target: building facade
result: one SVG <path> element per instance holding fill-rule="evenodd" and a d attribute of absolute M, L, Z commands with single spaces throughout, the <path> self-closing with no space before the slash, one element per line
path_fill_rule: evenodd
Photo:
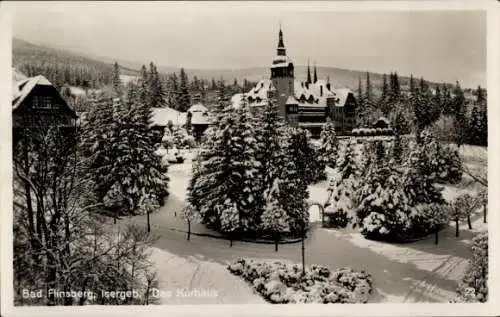
<path fill-rule="evenodd" d="M 318 80 L 316 67 L 314 67 L 314 76 L 312 80 L 309 65 L 308 69 L 308 78 L 306 82 L 295 81 L 294 65 L 291 59 L 287 56 L 283 38 L 283 31 L 279 29 L 278 43 L 276 55 L 272 62 L 270 79 L 264 79 L 258 82 L 256 86 L 247 93 L 234 95 L 231 102 L 237 107 L 244 101 L 248 103 L 253 112 L 257 112 L 269 102 L 276 102 L 280 114 L 289 124 L 310 130 L 313 135 L 318 135 L 329 117 L 334 123 L 338 134 L 349 134 L 355 126 L 355 111 L 357 103 L 353 93 L 348 89 L 334 89 L 328 80 Z"/>
<path fill-rule="evenodd" d="M 67 103 L 56 88 L 43 76 L 37 76 L 13 82 L 12 99 L 12 114 L 13 144 L 15 145 L 23 133 L 28 129 L 32 131 L 39 129 L 45 130 L 49 127 L 57 126 L 61 130 L 68 134 L 72 133 L 76 127 L 77 114 Z"/>

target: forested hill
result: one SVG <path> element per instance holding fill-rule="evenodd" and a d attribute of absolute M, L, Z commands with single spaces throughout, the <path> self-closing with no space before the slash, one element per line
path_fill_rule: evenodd
<path fill-rule="evenodd" d="M 98 57 L 30 43 L 23 40 L 13 38 L 13 66 L 26 75 L 31 76 L 42 74 L 59 87 L 66 83 L 72 86 L 87 88 L 98 88 L 105 84 L 109 84 L 114 59 L 110 57 Z M 222 77 L 228 85 L 236 79 L 239 84 L 244 81 L 255 82 L 263 78 L 269 78 L 269 68 L 264 66 L 238 69 L 192 69 L 186 64 L 185 71 L 190 78 L 196 78 L 209 81 L 213 79 L 218 80 Z M 352 70 L 333 67 L 321 66 L 317 68 L 318 74 L 318 79 L 329 80 L 335 88 L 349 88 L 354 91 L 358 89 L 360 79 L 363 91 L 366 87 L 367 73 L 362 70 Z M 142 63 L 138 62 L 123 61 L 117 56 L 117 61 L 120 66 L 120 73 L 124 75 L 137 76 Z M 370 82 L 375 96 L 380 93 L 383 81 L 383 74 L 370 72 Z M 296 80 L 305 81 L 307 74 L 307 66 L 297 65 L 295 69 Z M 166 67 L 158 64 L 158 72 L 165 74 L 180 73 L 180 67 Z M 402 90 L 407 90 L 409 85 L 409 77 L 399 74 L 399 81 Z M 427 82 L 431 88 L 436 83 Z M 148 64 L 148 60 L 142 62 Z"/>
<path fill-rule="evenodd" d="M 111 75 L 113 68 L 112 64 L 79 55 L 79 54 L 62 50 L 34 44 L 19 39 L 13 38 L 13 45 L 12 66 L 18 69 L 19 71 L 28 76 L 43 75 L 57 87 L 61 87 L 65 82 L 71 86 L 86 88 L 97 88 L 110 83 Z M 130 75 L 137 75 L 138 71 L 121 66 L 120 73 Z"/>

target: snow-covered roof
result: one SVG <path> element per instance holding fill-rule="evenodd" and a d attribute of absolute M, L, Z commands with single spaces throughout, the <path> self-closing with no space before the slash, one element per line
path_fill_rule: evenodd
<path fill-rule="evenodd" d="M 241 93 L 237 93 L 231 97 L 231 101 L 230 101 L 233 108 L 238 109 L 243 105 L 243 99 L 245 95 Z"/>
<path fill-rule="evenodd" d="M 12 79 L 13 83 L 16 83 L 23 80 L 28 79 L 28 77 L 22 73 L 16 68 L 13 67 L 12 70 Z"/>
<path fill-rule="evenodd" d="M 27 78 L 18 82 L 13 85 L 12 94 L 13 99 L 12 100 L 12 106 L 14 111 L 25 99 L 33 89 L 34 87 L 42 85 L 47 86 L 53 86 L 43 75 L 38 75 L 38 76 Z"/>
<path fill-rule="evenodd" d="M 167 107 L 165 108 L 153 108 L 152 126 L 167 126 L 170 120 L 174 125 L 184 125 L 186 122 L 186 114 L 171 108 Z"/>
<path fill-rule="evenodd" d="M 192 112 L 191 124 L 194 125 L 207 125 L 211 123 L 211 117 L 208 111 L 203 111 L 205 112 Z"/>
<path fill-rule="evenodd" d="M 352 93 L 353 92 L 349 89 L 347 88 L 344 88 L 340 89 L 335 89 L 336 97 L 339 99 L 337 103 L 336 102 L 336 106 L 341 107 L 343 107 L 345 104 L 350 93 L 351 95 Z"/>
<path fill-rule="evenodd" d="M 293 96 L 289 96 L 287 99 L 285 104 L 288 105 L 293 105 L 298 104 L 298 101 Z"/>
<path fill-rule="evenodd" d="M 292 63 L 291 59 L 289 58 L 287 57 L 289 56 L 276 55 L 271 66 L 271 68 L 284 67 L 288 67 L 290 63 Z"/>
<path fill-rule="evenodd" d="M 206 112 L 209 110 L 203 105 L 204 104 L 198 103 L 193 105 L 187 110 L 192 113 L 197 112 Z"/>

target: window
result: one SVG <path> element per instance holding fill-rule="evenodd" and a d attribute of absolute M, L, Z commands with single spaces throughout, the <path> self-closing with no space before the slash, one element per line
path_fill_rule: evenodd
<path fill-rule="evenodd" d="M 52 108 L 53 104 L 52 105 L 53 101 L 52 97 L 48 96 L 34 96 L 32 100 L 32 102 L 33 108 L 37 108 L 48 109 Z"/>

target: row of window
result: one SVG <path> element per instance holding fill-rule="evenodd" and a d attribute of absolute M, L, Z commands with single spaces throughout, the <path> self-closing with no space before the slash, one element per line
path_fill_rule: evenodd
<path fill-rule="evenodd" d="M 32 99 L 32 104 L 33 108 L 45 109 L 49 109 L 57 107 L 56 106 L 52 97 L 50 96 L 34 96 Z"/>

